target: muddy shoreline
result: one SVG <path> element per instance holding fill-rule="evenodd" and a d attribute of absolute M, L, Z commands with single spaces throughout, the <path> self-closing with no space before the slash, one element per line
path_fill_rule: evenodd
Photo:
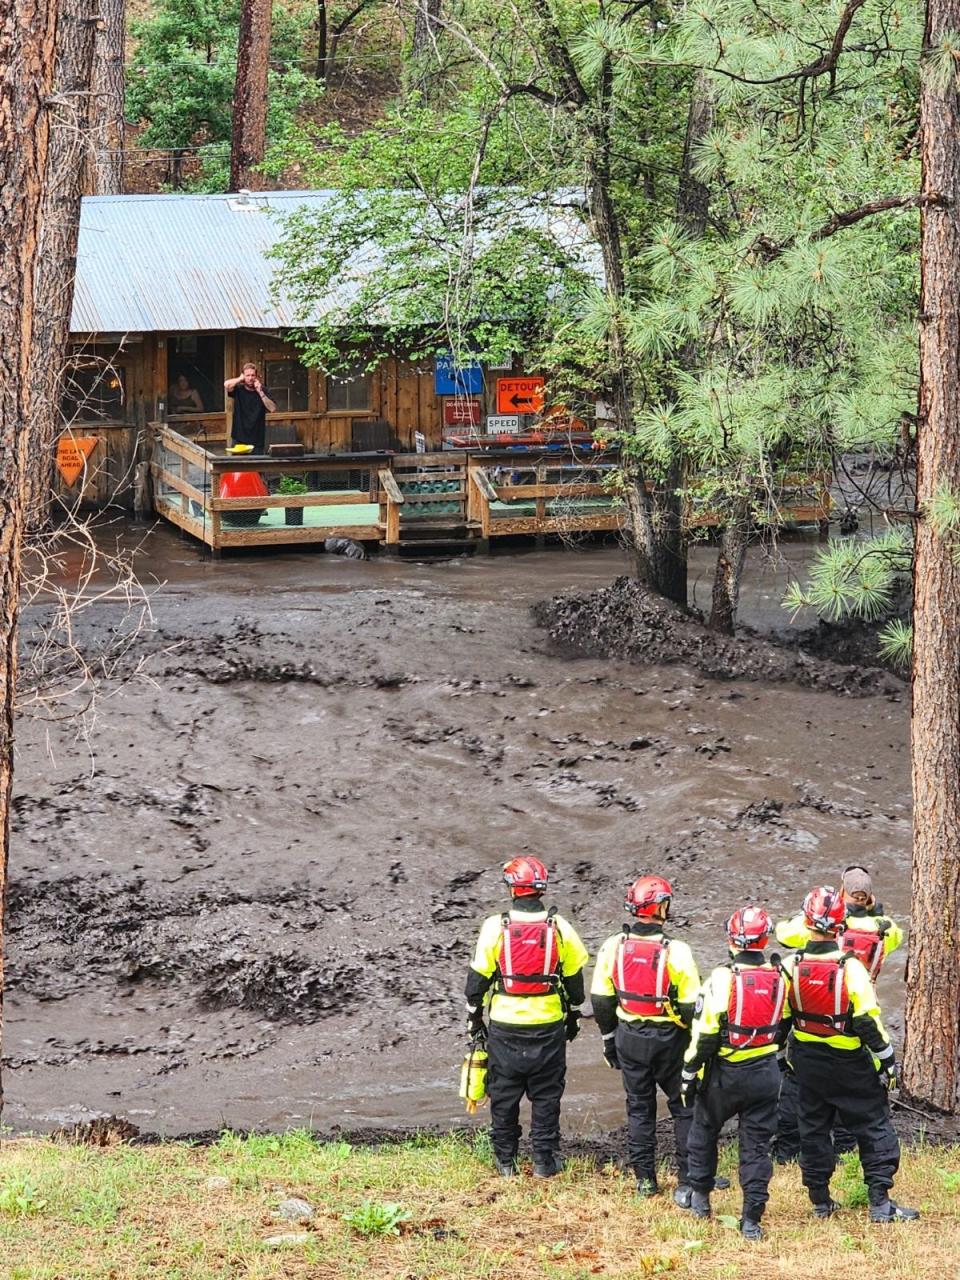
<path fill-rule="evenodd" d="M 764 901 L 774 913 L 792 912 L 810 880 L 828 878 L 855 860 L 870 864 L 887 909 L 904 920 L 909 907 L 909 779 L 907 698 L 892 689 L 858 696 L 742 678 L 707 678 L 694 667 L 560 654 L 530 614 L 536 602 L 563 593 L 583 595 L 625 573 L 625 556 L 614 548 L 539 552 L 436 564 L 356 562 L 311 553 L 205 562 L 191 545 L 162 531 L 147 538 L 141 572 L 158 578 L 149 679 L 126 686 L 102 704 L 88 744 L 71 725 L 19 722 L 10 899 L 5 1121 L 17 1130 L 49 1130 L 113 1113 L 158 1135 L 307 1126 L 323 1131 L 459 1127 L 464 1121 L 457 1094 L 463 975 L 480 919 L 504 904 L 496 868 L 507 856 L 527 850 L 547 855 L 557 905 L 575 920 L 591 952 L 620 924 L 623 885 L 641 869 L 658 868 L 675 882 L 674 932 L 691 943 L 703 971 L 724 958 L 720 927 L 739 897 Z M 604 1066 L 590 1020 L 571 1050 L 564 1118 L 568 1141 L 605 1142 L 623 1121 L 620 1080 Z M 755 626 L 777 619 L 785 569 L 755 563 L 749 573 L 744 606 Z M 885 968 L 880 993 L 893 1035 L 900 1034 L 902 952 Z M 107 605 L 89 615 L 90 642 L 118 620 Z"/>

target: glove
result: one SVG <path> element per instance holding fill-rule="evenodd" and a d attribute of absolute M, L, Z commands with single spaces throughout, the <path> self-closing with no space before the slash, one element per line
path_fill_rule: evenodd
<path fill-rule="evenodd" d="M 481 1037 L 485 1032 L 485 1027 L 483 1019 L 482 1007 L 472 1008 L 468 1006 L 467 1013 L 467 1034 L 472 1038 Z"/>
<path fill-rule="evenodd" d="M 899 1088 L 899 1075 L 897 1063 L 892 1055 L 880 1063 L 880 1071 L 887 1089 L 891 1091 Z"/>
<path fill-rule="evenodd" d="M 781 1073 L 793 1072 L 792 1064 L 788 1056 L 786 1048 L 781 1048 L 776 1055 L 778 1067 Z"/>
<path fill-rule="evenodd" d="M 566 1014 L 565 1024 L 566 1042 L 571 1042 L 576 1038 L 580 1030 L 580 1023 L 581 1015 L 579 1010 L 571 1010 Z"/>
<path fill-rule="evenodd" d="M 692 1105 L 699 1086 L 699 1079 L 697 1073 L 684 1069 L 681 1074 L 680 1099 L 681 1105 L 686 1108 Z"/>
<path fill-rule="evenodd" d="M 608 1065 L 613 1069 L 620 1070 L 621 1066 L 617 1052 L 615 1041 L 616 1032 L 614 1031 L 603 1036 L 603 1056 Z"/>

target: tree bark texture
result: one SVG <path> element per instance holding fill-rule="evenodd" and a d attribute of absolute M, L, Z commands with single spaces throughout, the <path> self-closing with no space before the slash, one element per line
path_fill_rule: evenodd
<path fill-rule="evenodd" d="M 412 57 L 415 85 L 425 98 L 429 98 L 433 80 L 433 74 L 438 65 L 436 46 L 440 30 L 437 21 L 441 12 L 441 0 L 415 0 L 415 6 L 412 48 Z"/>
<path fill-rule="evenodd" d="M 229 189 L 235 192 L 245 188 L 254 190 L 262 188 L 262 177 L 253 171 L 255 166 L 261 163 L 265 155 L 268 80 L 268 65 L 272 12 L 271 0 L 242 0 L 235 89 L 233 104 L 233 124 Z"/>
<path fill-rule="evenodd" d="M 955 74 L 946 90 L 938 89 L 929 74 L 921 83 L 921 310 L 920 339 L 921 386 L 917 433 L 917 499 L 920 512 L 915 535 L 912 754 L 914 816 L 912 910 L 905 1023 L 904 1086 L 910 1095 L 946 1112 L 955 1112 L 960 1094 L 960 860 L 956 851 L 960 824 L 960 578 L 956 532 L 939 536 L 923 516 L 924 505 L 943 489 L 960 496 L 960 174 L 960 94 Z M 928 0 L 924 51 L 936 48 L 960 29 L 960 0 Z"/>
<path fill-rule="evenodd" d="M 57 0 L 0 0 L 0 333 L 3 339 L 0 345 L 0 845 L 0 1042 L 2 1038 L 3 984 L 3 905 L 6 895 L 13 765 L 13 721 L 16 672 L 16 626 L 19 606 L 21 553 L 24 522 L 23 491 L 27 460 L 31 356 L 34 319 L 34 266 L 39 242 L 42 182 L 46 159 L 48 128 L 46 100 L 52 90 Z"/>
<path fill-rule="evenodd" d="M 125 0 L 100 0 L 99 7 L 101 22 L 97 30 L 91 89 L 91 142 L 93 153 L 91 192 L 96 195 L 122 195 L 124 177 L 125 17 Z"/>
<path fill-rule="evenodd" d="M 93 58 L 100 5 L 98 0 L 62 0 L 57 25 L 54 93 L 50 101 L 49 143 L 45 170 L 40 239 L 35 274 L 36 315 L 31 362 L 31 411 L 28 438 L 28 467 L 24 492 L 26 530 L 31 533 L 48 525 L 50 510 L 54 441 L 60 425 L 60 406 L 73 298 Z"/>
<path fill-rule="evenodd" d="M 708 626 L 713 630 L 728 635 L 734 634 L 738 610 L 741 579 L 750 535 L 750 509 L 748 503 L 738 503 L 722 530 L 713 583 L 711 609 Z"/>

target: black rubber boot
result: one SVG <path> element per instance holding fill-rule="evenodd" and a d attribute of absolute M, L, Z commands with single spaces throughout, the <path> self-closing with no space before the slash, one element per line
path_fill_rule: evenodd
<path fill-rule="evenodd" d="M 640 1198 L 651 1198 L 659 1195 L 659 1189 L 656 1179 L 648 1176 L 638 1175 L 637 1180 L 636 1194 Z"/>
<path fill-rule="evenodd" d="M 561 1173 L 564 1167 L 564 1160 L 558 1155 L 554 1155 L 547 1158 L 535 1158 L 533 1168 L 533 1176 L 537 1178 L 551 1178 Z"/>
<path fill-rule="evenodd" d="M 828 1193 L 825 1199 L 813 1202 L 813 1208 L 814 1216 L 819 1219 L 825 1219 L 829 1218 L 837 1211 L 841 1208 L 840 1204 L 831 1198 Z"/>
<path fill-rule="evenodd" d="M 711 1216 L 711 1206 L 709 1193 L 693 1190 L 692 1192 L 689 1206 L 692 1213 L 699 1218 L 706 1219 Z"/>
<path fill-rule="evenodd" d="M 725 1190 L 730 1188 L 731 1184 L 729 1179 L 721 1176 L 718 1176 L 714 1178 L 713 1190 Z"/>
<path fill-rule="evenodd" d="M 517 1169 L 515 1160 L 505 1161 L 497 1160 L 496 1165 L 498 1174 L 502 1177 L 511 1178 L 517 1176 Z"/>
<path fill-rule="evenodd" d="M 741 1221 L 740 1228 L 740 1233 L 746 1240 L 753 1241 L 759 1241 L 763 1239 L 763 1233 L 759 1221 L 745 1216 Z"/>
<path fill-rule="evenodd" d="M 903 1221 L 914 1221 L 920 1218 L 919 1211 L 898 1205 L 885 1196 L 882 1202 L 871 1203 L 869 1213 L 871 1223 L 884 1224 Z"/>
<path fill-rule="evenodd" d="M 680 1208 L 687 1209 L 691 1208 L 691 1203 L 693 1192 L 691 1187 L 685 1183 L 678 1185 L 673 1194 L 673 1200 Z"/>

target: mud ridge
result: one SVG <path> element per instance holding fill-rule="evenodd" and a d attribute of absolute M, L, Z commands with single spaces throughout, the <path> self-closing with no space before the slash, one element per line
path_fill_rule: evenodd
<path fill-rule="evenodd" d="M 606 587 L 584 594 L 558 596 L 533 606 L 534 619 L 547 633 L 554 647 L 564 653 L 617 658 L 639 663 L 690 666 L 711 678 L 786 683 L 858 697 L 882 693 L 898 697 L 906 690 L 903 679 L 878 667 L 851 666 L 776 643 L 745 630 L 730 638 L 709 631 L 697 617 L 648 592 L 624 575 Z"/>

